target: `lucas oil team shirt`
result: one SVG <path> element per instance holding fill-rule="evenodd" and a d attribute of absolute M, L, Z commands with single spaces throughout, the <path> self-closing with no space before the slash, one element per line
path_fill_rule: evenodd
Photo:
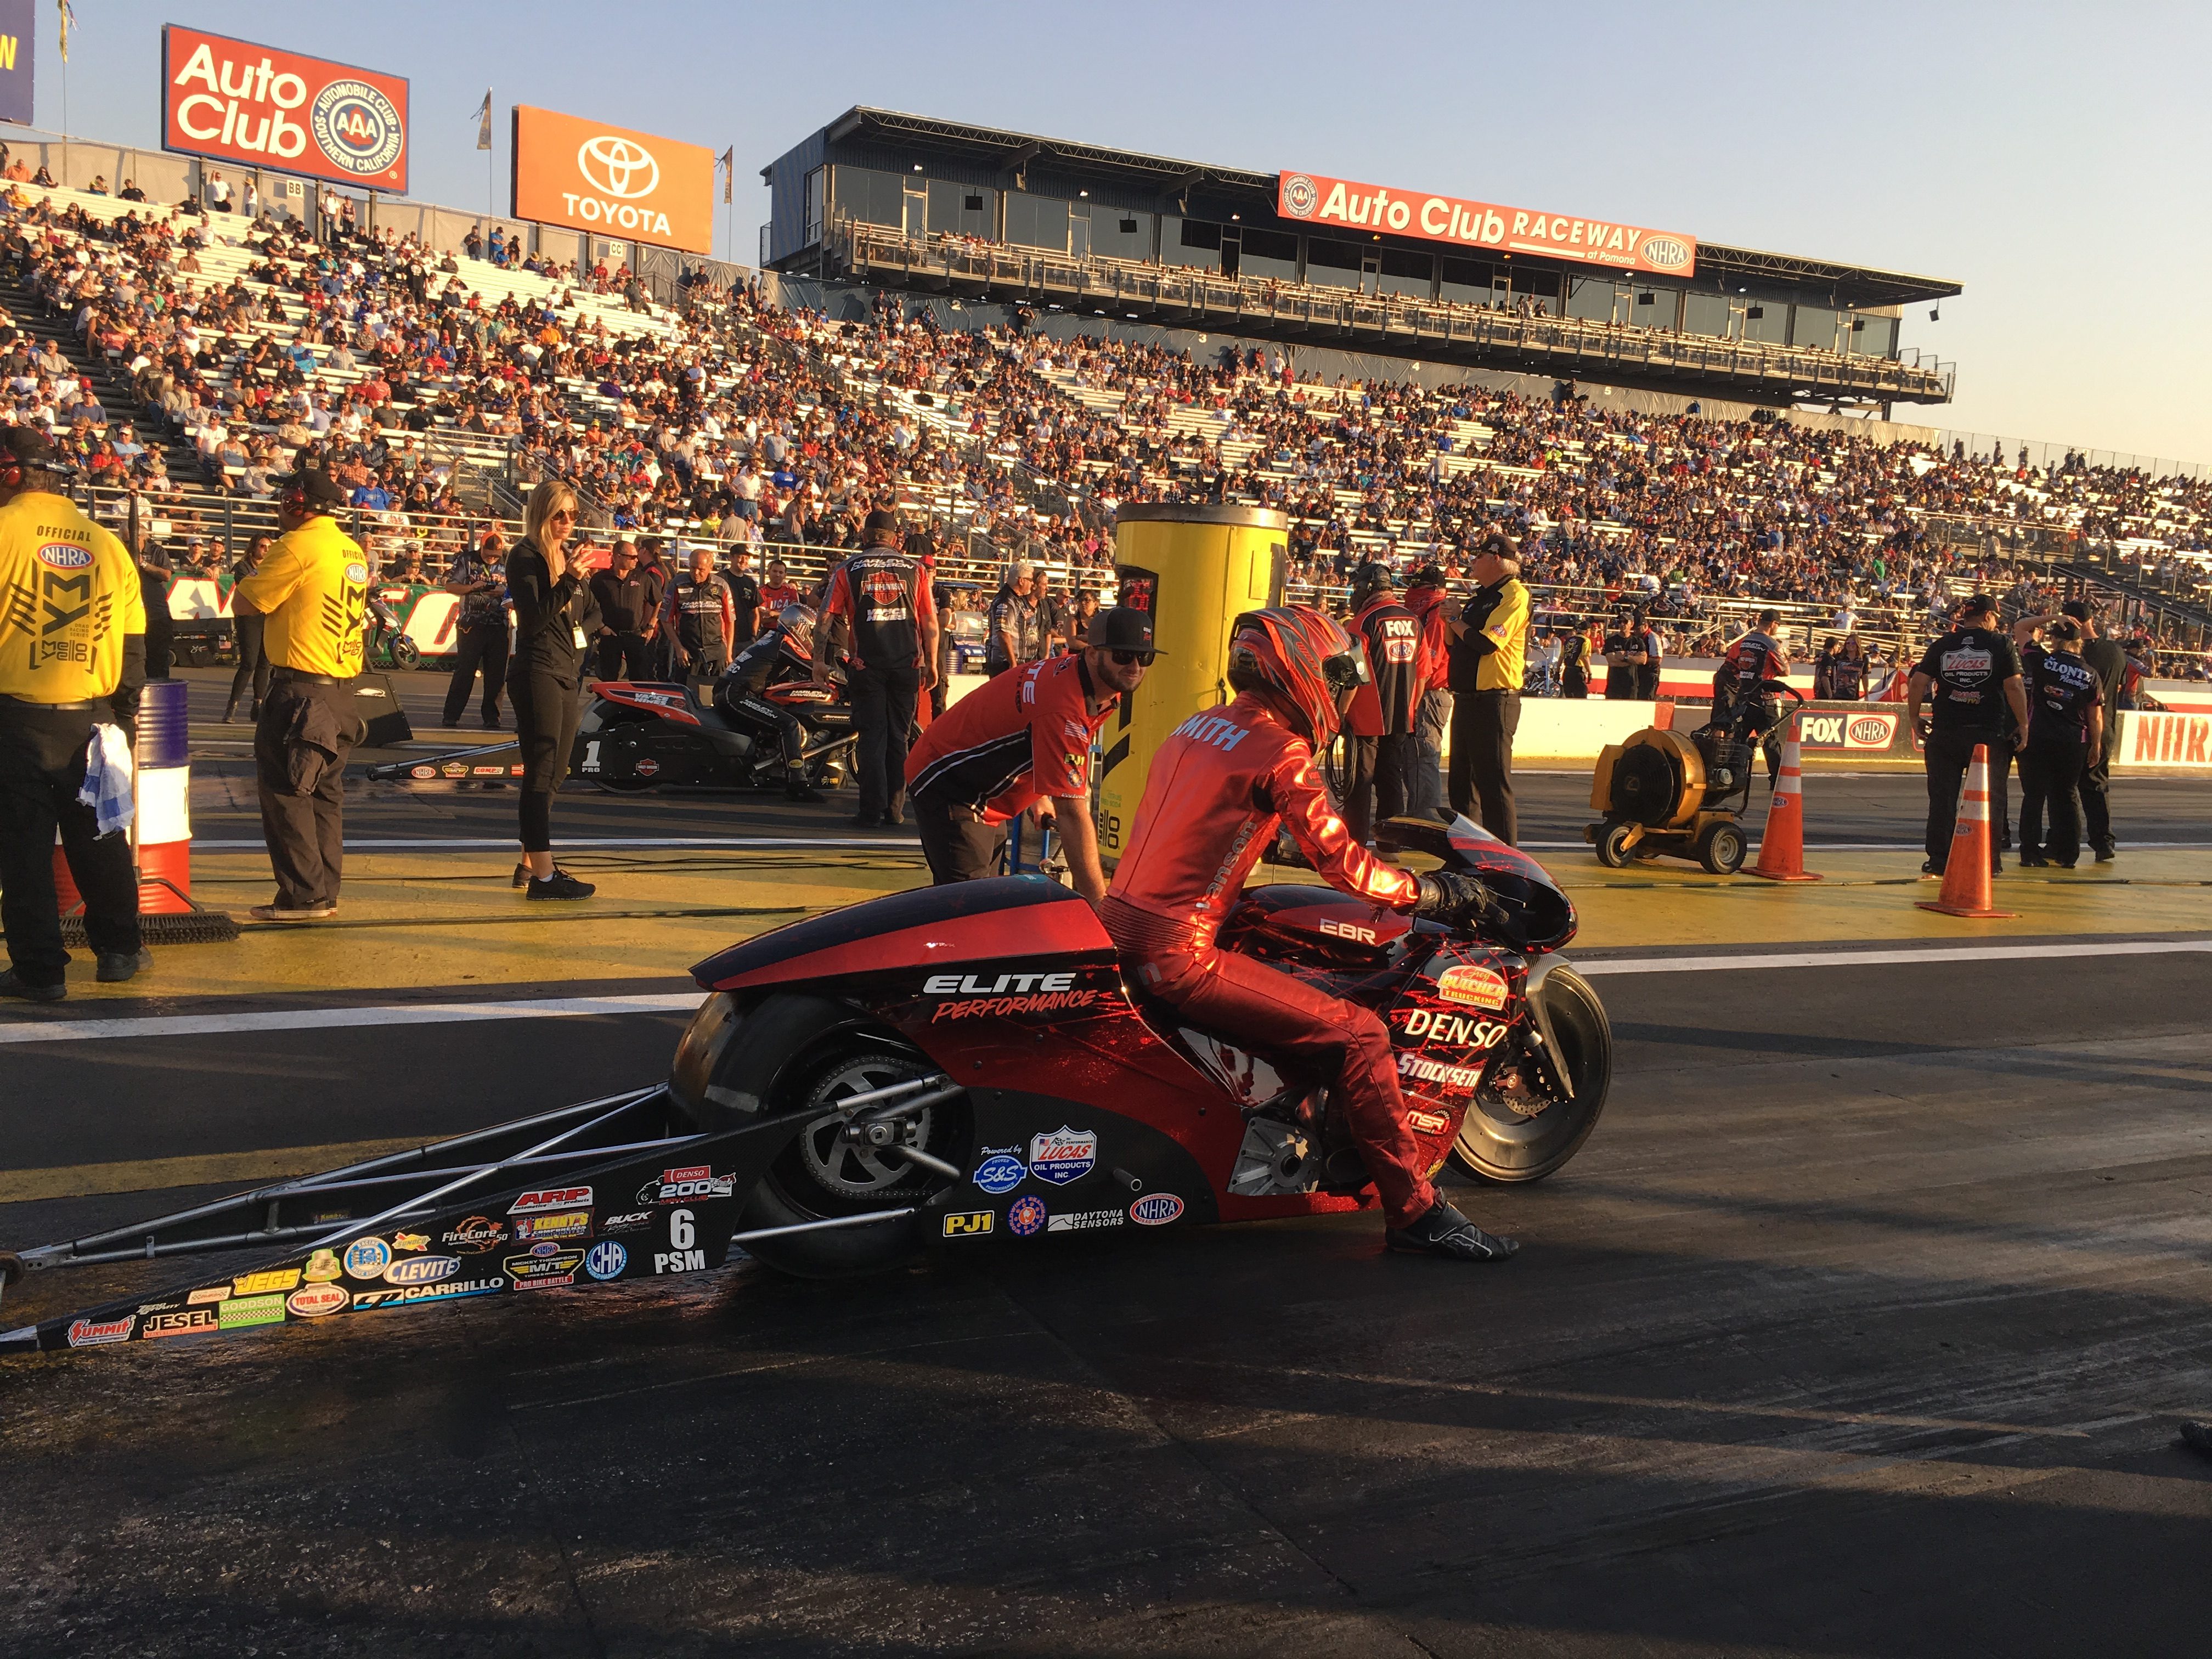
<path fill-rule="evenodd" d="M 1932 719 L 1935 730 L 1999 734 L 2004 730 L 2007 716 L 2004 682 L 2022 673 L 2020 658 L 2009 637 L 1990 629 L 1968 626 L 1940 637 L 1929 645 L 1915 670 L 1933 681 Z"/>
<path fill-rule="evenodd" d="M 854 655 L 870 670 L 888 671 L 921 665 L 922 635 L 935 620 L 930 586 L 915 560 L 899 550 L 872 546 L 850 556 L 830 574 L 823 618 L 843 616 L 851 624 Z"/>

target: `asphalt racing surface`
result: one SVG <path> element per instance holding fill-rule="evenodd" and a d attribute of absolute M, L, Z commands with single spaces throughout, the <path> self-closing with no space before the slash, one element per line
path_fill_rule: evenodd
<path fill-rule="evenodd" d="M 238 1336 L 0 1362 L 0 1654 L 40 1655 L 1597 1655 L 2201 1654 L 2212 1626 L 2212 1464 L 2172 1444 L 2178 1416 L 2212 1413 L 2212 787 L 2136 781 L 2117 795 L 2124 886 L 1999 884 L 2028 920 L 1936 933 L 1887 921 L 1917 896 L 1917 779 L 1808 777 L 1809 839 L 1858 884 L 1845 893 L 1607 884 L 1586 852 L 1547 852 L 1589 918 L 1577 949 L 1615 1024 L 1616 1080 L 1604 1120 L 1576 1162 L 1546 1184 L 1459 1190 L 1462 1207 L 1526 1245 L 1511 1264 L 1473 1268 L 1383 1256 L 1374 1216 L 1115 1238 L 1008 1240 L 968 1267 L 860 1284 L 799 1285 L 759 1267 Z M 357 790 L 349 821 L 368 896 L 361 924 L 165 950 L 146 981 L 0 1017 L 0 1243 L 15 1248 L 121 1224 L 270 1178 L 659 1078 L 676 1038 L 697 941 L 774 926 L 775 908 L 910 884 L 912 848 L 852 833 L 836 808 L 563 795 L 556 836 L 599 839 L 608 919 L 501 924 L 511 795 Z M 36 1275 L 0 1304 L 7 1326 L 184 1276 L 145 1265 Z M 218 729 L 203 729 L 193 815 L 202 848 L 253 837 L 250 792 Z M 1587 782 L 1525 778 L 1524 840 L 1574 840 Z M 249 852 L 208 851 L 194 879 L 237 909 L 264 897 Z M 447 905 L 445 935 L 383 919 Z"/>

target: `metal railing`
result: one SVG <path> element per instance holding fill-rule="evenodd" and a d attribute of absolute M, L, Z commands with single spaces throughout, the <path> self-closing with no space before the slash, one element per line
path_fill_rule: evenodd
<path fill-rule="evenodd" d="M 909 286 L 970 284 L 1121 316 L 1158 317 L 1300 337 L 1331 336 L 1351 346 L 1382 344 L 1427 360 L 1480 361 L 1565 375 L 1637 374 L 1650 378 L 1692 376 L 1752 383 L 1800 396 L 1940 403 L 1952 397 L 1955 375 L 1894 360 L 1717 338 L 1571 318 L 1527 318 L 1472 305 L 1263 279 L 1225 276 L 1200 269 L 1063 255 L 947 237 L 916 239 L 883 227 L 842 221 L 830 230 L 830 255 L 854 276 Z"/>

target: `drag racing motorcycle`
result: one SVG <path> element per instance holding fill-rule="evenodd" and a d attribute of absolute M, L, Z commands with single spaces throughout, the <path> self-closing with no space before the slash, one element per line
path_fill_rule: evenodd
<path fill-rule="evenodd" d="M 641 793 L 668 786 L 736 789 L 784 787 L 789 773 L 780 743 L 780 711 L 795 717 L 802 732 L 801 763 L 806 784 L 827 792 L 837 788 L 849 772 L 857 737 L 839 670 L 827 686 L 812 682 L 811 659 L 801 659 L 805 667 L 754 691 L 728 675 L 704 689 L 696 684 L 616 681 L 592 682 L 571 758 L 569 776 L 618 793 Z M 519 745 L 511 741 L 372 767 L 371 779 L 429 783 L 520 778 L 523 769 Z"/>
<path fill-rule="evenodd" d="M 1358 1210 L 1377 1201 L 1330 1090 L 1182 1020 L 1126 982 L 1108 935 L 1081 896 L 1042 877 L 1022 875 L 903 892 L 796 921 L 723 951 L 692 970 L 706 997 L 681 1038 L 668 1081 L 63 1244 L 0 1255 L 0 1280 L 43 1268 L 283 1244 L 285 1253 L 217 1279 L 0 1334 L 0 1352 L 228 1330 L 459 1297 L 562 1288 L 720 1267 L 734 1248 L 795 1276 L 836 1279 L 1072 1232 L 1132 1239 L 1146 1230 Z M 1573 906 L 1536 862 L 1470 824 L 1400 818 L 1377 827 L 1380 851 L 1425 855 L 1484 884 L 1483 915 L 1447 926 L 1306 884 L 1248 888 L 1220 940 L 1376 1012 L 1391 1032 L 1409 1126 L 1430 1158 L 1500 1182 L 1538 1181 L 1565 1165 L 1594 1130 L 1610 1085 L 1611 1034 L 1599 998 L 1557 953 L 1575 931 Z"/>

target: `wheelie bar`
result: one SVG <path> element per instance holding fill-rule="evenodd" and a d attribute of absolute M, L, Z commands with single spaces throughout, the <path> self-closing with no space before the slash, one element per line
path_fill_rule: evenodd
<path fill-rule="evenodd" d="M 280 1252 L 216 1276 L 115 1301 L 0 1334 L 0 1355 L 210 1334 L 231 1335 L 260 1328 L 440 1302 L 714 1269 L 726 1262 L 742 1200 L 802 1126 L 791 1116 L 701 1133 L 677 1112 L 664 1085 L 564 1108 L 402 1153 L 269 1186 L 142 1224 L 0 1257 L 0 1274 L 281 1245 Z M 877 1225 L 911 1215 L 899 1210 L 814 1224 Z"/>

